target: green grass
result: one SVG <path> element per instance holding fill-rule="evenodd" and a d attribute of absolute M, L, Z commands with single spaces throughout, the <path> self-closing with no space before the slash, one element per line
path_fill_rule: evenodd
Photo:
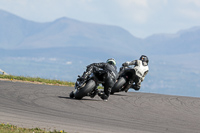
<path fill-rule="evenodd" d="M 31 129 L 18 127 L 13 125 L 1 123 L 0 126 L 0 133 L 68 133 L 63 130 L 59 131 L 53 130 L 55 131 L 46 131 L 39 128 L 33 128 Z"/>
<path fill-rule="evenodd" d="M 36 78 L 30 77 L 18 76 L 8 75 L 4 75 L 0 74 L 0 79 L 4 79 L 15 80 L 25 81 L 38 83 L 36 82 L 44 84 L 58 85 L 62 85 L 74 87 L 75 83 L 73 82 L 62 81 L 58 80 L 44 79 L 38 77 Z M 103 89 L 103 88 L 102 86 L 98 86 L 98 89 Z"/>
<path fill-rule="evenodd" d="M 36 82 L 45 84 L 60 85 L 70 86 L 74 86 L 75 83 L 74 82 L 70 82 L 57 80 L 44 79 L 37 77 L 36 78 L 30 77 L 18 76 L 8 75 L 4 75 L 0 74 L 0 78 L 3 79 L 18 80 L 23 81 Z"/>
<path fill-rule="evenodd" d="M 37 77 L 36 78 L 30 77 L 18 76 L 8 75 L 4 75 L 0 74 L 0 79 L 4 79 L 15 80 L 25 81 L 38 83 L 36 82 L 44 84 L 58 85 L 62 85 L 74 87 L 75 83 L 73 82 L 69 82 L 65 81 L 55 80 L 45 79 Z M 103 88 L 102 86 L 98 86 L 98 89 L 103 89 Z"/>

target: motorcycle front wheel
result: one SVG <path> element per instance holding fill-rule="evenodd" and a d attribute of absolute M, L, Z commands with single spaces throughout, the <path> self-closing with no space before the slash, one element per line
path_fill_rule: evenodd
<path fill-rule="evenodd" d="M 93 80 L 89 80 L 84 87 L 79 89 L 80 90 L 76 90 L 76 92 L 74 94 L 75 99 L 81 99 L 85 96 L 87 96 L 87 94 L 93 90 L 96 85 L 95 81 Z"/>
<path fill-rule="evenodd" d="M 126 83 L 126 81 L 124 77 L 121 77 L 115 84 L 112 89 L 110 94 L 114 94 L 116 92 L 120 92 L 120 91 L 125 83 Z"/>

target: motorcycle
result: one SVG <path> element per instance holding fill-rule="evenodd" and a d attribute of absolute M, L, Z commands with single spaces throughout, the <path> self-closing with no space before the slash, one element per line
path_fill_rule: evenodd
<path fill-rule="evenodd" d="M 120 68 L 120 72 L 118 73 L 121 73 L 118 78 L 118 79 L 115 84 L 112 88 L 111 93 L 109 94 L 114 94 L 116 92 L 120 92 L 124 91 L 127 92 L 134 82 L 135 76 L 135 69 L 133 67 L 129 66 L 123 66 Z"/>
<path fill-rule="evenodd" d="M 81 79 L 81 78 L 78 74 L 77 82 L 76 80 L 75 86 L 75 90 L 73 91 L 69 94 L 70 98 L 72 98 L 79 99 L 79 100 L 86 96 L 90 96 L 92 98 L 98 93 L 98 89 L 97 88 L 99 85 L 104 83 L 104 79 L 105 75 L 106 72 L 103 70 L 94 70 L 94 72 L 93 72 L 89 75 L 88 75 L 86 79 L 82 80 Z M 83 72 L 86 73 L 88 72 Z"/>

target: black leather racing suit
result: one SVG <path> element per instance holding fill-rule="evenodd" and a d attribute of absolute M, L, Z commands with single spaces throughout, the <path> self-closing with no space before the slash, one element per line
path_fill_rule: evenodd
<path fill-rule="evenodd" d="M 106 75 L 104 81 L 105 83 L 103 84 L 104 88 L 104 92 L 105 96 L 101 99 L 108 99 L 109 95 L 110 95 L 111 89 L 114 85 L 116 80 L 118 77 L 117 67 L 115 65 L 111 65 L 107 63 L 101 62 L 103 63 L 95 63 L 91 64 L 88 66 L 87 67 L 87 73 L 88 75 L 93 72 L 95 72 L 94 69 L 95 67 L 100 68 L 106 71 Z"/>

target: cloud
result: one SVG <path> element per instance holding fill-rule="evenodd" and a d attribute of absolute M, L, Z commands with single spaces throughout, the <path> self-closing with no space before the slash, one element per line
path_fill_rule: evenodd
<path fill-rule="evenodd" d="M 195 19 L 200 17 L 200 12 L 190 9 L 180 9 L 179 11 L 183 16 L 188 18 Z"/>
<path fill-rule="evenodd" d="M 124 1 L 120 0 L 117 0 L 118 3 L 121 8 L 121 10 L 126 19 L 128 18 L 132 20 L 132 22 L 141 23 L 145 23 L 147 21 L 149 13 L 149 6 L 147 0 L 122 0 Z"/>
<path fill-rule="evenodd" d="M 180 0 L 178 1 L 183 2 L 188 5 L 189 4 L 193 4 L 195 6 L 200 7 L 200 0 Z"/>
<path fill-rule="evenodd" d="M 49 58 L 50 61 L 57 61 L 57 59 L 55 58 Z"/>
<path fill-rule="evenodd" d="M 192 22 L 194 19 L 199 20 L 200 16 L 200 0 L 179 0 L 179 6 L 177 6 L 177 11 L 180 15 L 181 16 L 187 19 L 193 19 Z"/>
<path fill-rule="evenodd" d="M 72 63 L 73 62 L 69 61 L 65 63 L 68 65 L 71 65 Z"/>
<path fill-rule="evenodd" d="M 122 0 L 124 1 L 120 0 L 116 0 L 119 1 L 117 2 L 126 7 L 127 7 L 135 5 L 136 6 L 144 7 L 148 7 L 148 5 L 147 0 Z"/>

